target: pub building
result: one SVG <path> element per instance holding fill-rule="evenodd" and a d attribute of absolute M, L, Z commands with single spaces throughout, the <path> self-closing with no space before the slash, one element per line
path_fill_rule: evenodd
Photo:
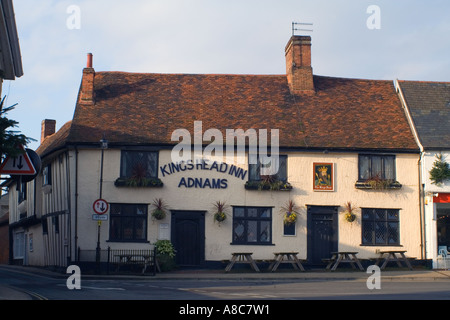
<path fill-rule="evenodd" d="M 167 74 L 94 71 L 91 53 L 84 69 L 73 118 L 55 133 L 55 120 L 43 120 L 41 142 L 37 152 L 42 158 L 42 172 L 32 181 L 23 186 L 10 185 L 10 214 L 13 239 L 21 244 L 14 244 L 14 262 L 31 265 L 63 267 L 78 262 L 80 252 L 97 249 L 150 249 L 158 239 L 170 240 L 176 249 L 176 262 L 179 267 L 222 268 L 233 252 L 252 252 L 254 260 L 271 260 L 276 252 L 298 252 L 298 259 L 308 260 L 305 265 L 320 267 L 333 251 L 354 251 L 361 260 L 376 258 L 380 250 L 405 250 L 407 256 L 422 259 L 422 245 L 418 167 L 419 149 L 392 81 L 342 78 L 314 75 L 311 64 L 311 36 L 292 36 L 285 47 L 286 75 L 202 74 Z M 103 221 L 94 220 L 93 203 L 101 197 L 109 206 Z M 152 215 L 155 199 L 161 199 L 167 206 L 165 218 L 157 219 Z M 225 204 L 225 221 L 215 220 L 218 202 Z M 186 156 L 182 162 L 174 154 Z"/>

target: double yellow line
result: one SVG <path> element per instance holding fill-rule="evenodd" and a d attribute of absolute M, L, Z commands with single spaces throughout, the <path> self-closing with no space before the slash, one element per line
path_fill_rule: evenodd
<path fill-rule="evenodd" d="M 31 291 L 15 288 L 15 289 L 20 291 L 26 294 L 27 294 L 32 297 L 33 300 L 48 300 L 47 298 L 37 293 Z"/>

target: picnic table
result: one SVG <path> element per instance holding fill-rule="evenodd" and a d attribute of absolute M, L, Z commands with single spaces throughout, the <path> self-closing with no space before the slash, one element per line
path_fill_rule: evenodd
<path fill-rule="evenodd" d="M 340 252 L 332 252 L 332 255 L 331 259 L 325 259 L 325 261 L 329 262 L 326 268 L 328 270 L 335 271 L 341 262 L 342 263 L 350 263 L 353 269 L 356 269 L 355 264 L 356 264 L 361 271 L 365 271 L 361 264 L 359 260 L 356 256 L 358 252 L 357 252 L 338 251 Z"/>
<path fill-rule="evenodd" d="M 275 255 L 274 260 L 269 266 L 269 271 L 273 272 L 277 270 L 278 266 L 283 263 L 288 263 L 292 265 L 295 270 L 298 270 L 305 271 L 305 270 L 299 259 L 297 258 L 298 252 L 275 252 L 274 255 Z"/>
<path fill-rule="evenodd" d="M 254 253 L 248 252 L 234 252 L 236 253 L 232 253 L 232 257 L 228 265 L 226 267 L 224 271 L 229 272 L 236 263 L 241 263 L 250 264 L 250 265 L 254 271 L 258 272 L 260 271 L 254 260 L 252 258 L 252 254 Z"/>
<path fill-rule="evenodd" d="M 402 262 L 404 262 L 406 266 L 410 269 L 408 270 L 413 270 L 412 266 L 408 260 L 405 255 L 406 250 L 394 250 L 390 251 L 381 251 L 379 252 L 379 256 L 376 262 L 377 267 L 381 261 L 384 260 L 382 265 L 381 265 L 380 269 L 384 269 L 389 262 L 396 262 L 399 267 L 403 267 Z"/>
<path fill-rule="evenodd" d="M 154 256 L 150 254 L 144 254 L 126 253 L 122 253 L 124 254 L 120 254 L 114 255 L 119 258 L 119 263 L 118 263 L 116 271 L 118 272 L 120 268 L 122 265 L 131 264 L 143 264 L 142 274 L 144 274 L 146 270 L 149 265 L 153 265 L 153 263 L 155 263 L 158 270 L 160 273 L 160 270 L 159 265 L 157 261 L 153 261 Z"/>

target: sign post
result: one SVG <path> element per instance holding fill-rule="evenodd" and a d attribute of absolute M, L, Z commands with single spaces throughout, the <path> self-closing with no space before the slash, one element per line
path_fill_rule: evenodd
<path fill-rule="evenodd" d="M 105 215 L 109 208 L 109 203 L 105 200 L 100 198 L 96 200 L 95 200 L 93 204 L 93 209 L 95 213 L 92 217 L 92 219 L 97 221 L 98 225 L 97 240 L 96 256 L 96 260 L 98 271 L 96 272 L 100 272 L 100 232 L 101 222 L 105 220 L 107 220 L 107 215 Z"/>
<path fill-rule="evenodd" d="M 100 244 L 100 229 L 102 220 L 105 220 L 102 215 L 108 211 L 109 205 L 107 201 L 102 198 L 103 173 L 104 151 L 108 146 L 108 141 L 104 137 L 100 140 L 101 146 L 100 144 L 101 150 L 101 161 L 100 184 L 99 200 L 94 201 L 93 207 L 94 211 L 97 215 L 93 215 L 93 219 L 93 220 L 97 220 L 98 226 L 98 232 L 96 252 L 96 257 L 97 271 L 100 275 L 100 255 L 101 251 Z"/>

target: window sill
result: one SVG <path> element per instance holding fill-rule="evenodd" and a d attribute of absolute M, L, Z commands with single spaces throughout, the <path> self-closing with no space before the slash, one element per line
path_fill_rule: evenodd
<path fill-rule="evenodd" d="M 382 249 L 387 247 L 398 248 L 402 248 L 403 246 L 404 245 L 396 244 L 360 244 L 360 247 L 376 247 L 380 248 L 381 252 L 382 251 L 387 249 Z"/>
<path fill-rule="evenodd" d="M 358 189 L 381 190 L 397 190 L 402 188 L 402 183 L 401 185 L 398 181 L 386 180 L 370 180 L 365 181 L 357 181 L 355 184 L 355 188 Z"/>
<path fill-rule="evenodd" d="M 158 178 L 147 178 L 139 180 L 137 180 L 130 178 L 117 178 L 113 184 L 117 187 L 129 187 L 134 188 L 132 187 L 143 188 L 158 188 L 163 187 L 163 182 Z"/>
<path fill-rule="evenodd" d="M 244 186 L 246 190 L 268 191 L 289 191 L 293 189 L 292 185 L 288 182 L 276 181 L 270 184 L 259 181 L 247 181 Z"/>
<path fill-rule="evenodd" d="M 230 245 L 239 245 L 256 246 L 273 246 L 276 244 L 270 243 L 257 243 L 251 242 L 253 243 L 230 243 Z"/>
<path fill-rule="evenodd" d="M 150 241 L 146 240 L 106 240 L 106 242 L 111 243 L 150 243 Z"/>

